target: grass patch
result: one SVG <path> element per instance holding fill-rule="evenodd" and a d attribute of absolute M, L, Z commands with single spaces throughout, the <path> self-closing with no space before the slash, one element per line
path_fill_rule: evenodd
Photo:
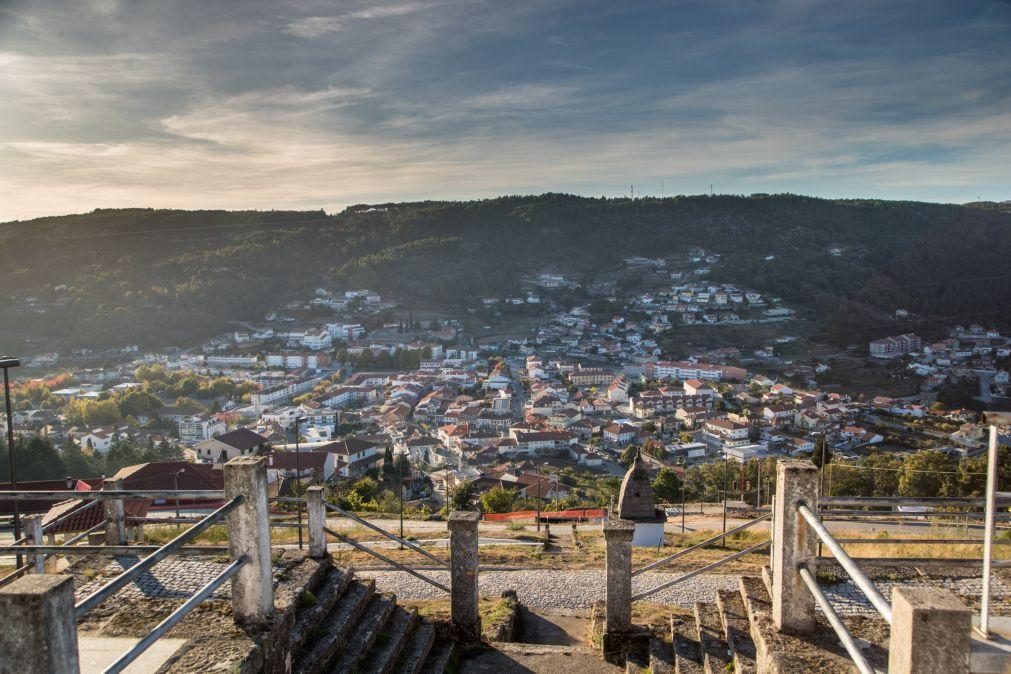
<path fill-rule="evenodd" d="M 298 600 L 298 606 L 301 608 L 310 608 L 318 604 L 318 599 L 314 593 L 308 590 L 303 590 L 300 594 Z"/>
<path fill-rule="evenodd" d="M 508 531 L 519 532 L 526 530 L 526 525 L 520 522 L 512 521 L 507 524 L 506 528 Z"/>

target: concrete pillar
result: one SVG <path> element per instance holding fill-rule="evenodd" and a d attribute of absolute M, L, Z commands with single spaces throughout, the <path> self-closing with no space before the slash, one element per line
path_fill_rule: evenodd
<path fill-rule="evenodd" d="M 605 596 L 605 633 L 628 633 L 632 629 L 631 616 L 631 598 L 632 594 L 631 569 L 632 542 L 634 535 L 634 521 L 615 518 L 606 521 L 603 528 L 606 549 L 605 566 L 606 591 Z"/>
<path fill-rule="evenodd" d="M 815 627 L 816 613 L 815 599 L 804 583 L 798 571 L 803 566 L 814 572 L 817 553 L 817 536 L 796 509 L 802 502 L 813 510 L 817 509 L 818 471 L 812 461 L 779 461 L 777 468 L 777 491 L 773 521 L 772 595 L 773 621 L 777 629 L 797 633 L 811 632 Z"/>
<path fill-rule="evenodd" d="M 455 631 L 463 639 L 476 642 L 480 640 L 481 632 L 481 624 L 479 612 L 478 573 L 478 525 L 480 518 L 480 513 L 472 511 L 454 511 L 449 514 L 448 523 L 450 546 L 451 597 L 451 617 Z"/>
<path fill-rule="evenodd" d="M 325 510 L 323 498 L 323 486 L 311 486 L 306 491 L 308 526 L 309 556 L 318 559 L 325 557 L 327 553 L 327 548 L 325 528 Z"/>
<path fill-rule="evenodd" d="M 52 672 L 75 674 L 79 673 L 78 646 L 74 607 L 74 579 L 68 575 L 28 575 L 18 579 L 0 589 L 0 616 L 3 616 L 4 627 L 0 632 L 0 671 L 21 674 L 48 674 Z"/>
<path fill-rule="evenodd" d="M 233 616 L 236 622 L 243 624 L 256 624 L 265 622 L 273 612 L 274 604 L 266 473 L 266 461 L 263 457 L 241 456 L 228 461 L 223 468 L 224 485 L 226 501 L 241 495 L 243 501 L 229 513 L 227 521 L 229 554 L 232 561 L 246 556 L 247 561 L 233 578 L 232 583 Z"/>
<path fill-rule="evenodd" d="M 106 521 L 105 530 L 105 545 L 123 545 L 127 544 L 125 510 L 124 501 L 120 499 L 104 499 L 104 505 Z M 123 490 L 123 480 L 105 479 L 103 483 L 103 490 Z"/>
<path fill-rule="evenodd" d="M 971 634 L 972 619 L 971 612 L 951 591 L 940 588 L 918 587 L 895 587 L 892 596 L 893 619 L 890 632 L 888 673 L 893 674 L 968 674 L 970 670 Z"/>
<path fill-rule="evenodd" d="M 22 522 L 25 534 L 31 544 L 38 545 L 44 545 L 44 538 L 42 528 L 42 515 L 27 515 L 22 517 Z M 31 568 L 29 570 L 30 573 L 41 574 L 45 573 L 45 554 L 30 553 L 27 558 Z"/>

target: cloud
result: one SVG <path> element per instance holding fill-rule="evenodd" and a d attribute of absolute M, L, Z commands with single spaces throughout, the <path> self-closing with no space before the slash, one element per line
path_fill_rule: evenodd
<path fill-rule="evenodd" d="M 236 7 L 187 0 L 171 3 L 106 3 L 110 17 L 68 11 L 71 6 L 14 0 L 0 9 L 0 218 L 82 211 L 101 206 L 339 208 L 349 203 L 430 198 L 464 198 L 552 190 L 591 194 L 624 194 L 632 182 L 648 193 L 665 180 L 667 193 L 707 191 L 710 183 L 726 192 L 789 191 L 828 195 L 970 200 L 978 195 L 1006 199 L 1011 162 L 1011 8 L 984 0 L 877 3 L 856 0 L 845 8 L 826 2 L 739 3 L 687 0 L 674 12 L 660 0 L 623 5 L 602 0 L 514 3 L 480 0 L 373 5 L 302 0 L 253 0 Z"/>
<path fill-rule="evenodd" d="M 407 15 L 424 9 L 426 5 L 422 3 L 405 3 L 405 4 L 370 7 L 340 15 L 326 16 L 311 16 L 303 17 L 291 22 L 284 28 L 284 32 L 297 37 L 309 39 L 321 37 L 328 34 L 341 32 L 356 20 L 382 19 Z"/>

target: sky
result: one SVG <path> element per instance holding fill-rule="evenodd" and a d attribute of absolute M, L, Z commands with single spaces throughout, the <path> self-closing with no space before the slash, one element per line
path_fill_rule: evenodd
<path fill-rule="evenodd" d="M 363 3 L 307 0 L 0 0 L 0 221 L 122 207 L 339 210 L 350 204 L 427 199 L 462 199 L 549 192 L 612 196 L 717 193 L 789 192 L 829 197 L 869 197 L 950 202 L 1011 199 L 1011 0 L 716 0 L 654 2 L 649 0 L 426 0 Z"/>

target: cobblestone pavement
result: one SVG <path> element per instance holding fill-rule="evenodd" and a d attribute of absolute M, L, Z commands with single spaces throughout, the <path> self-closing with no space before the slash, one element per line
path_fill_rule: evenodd
<path fill-rule="evenodd" d="M 951 577 L 935 576 L 904 580 L 873 580 L 874 584 L 886 599 L 890 601 L 893 588 L 903 586 L 937 587 L 950 590 L 972 605 L 977 611 L 980 607 L 980 599 L 982 592 L 982 578 L 961 576 Z M 823 590 L 840 615 L 877 615 L 876 611 L 854 582 L 848 580 L 842 583 L 821 586 Z M 991 579 L 991 610 L 992 614 L 1007 615 L 1011 614 L 1011 588 L 1008 583 L 995 575 Z"/>
<path fill-rule="evenodd" d="M 596 601 L 604 599 L 604 571 L 521 570 L 517 571 L 481 571 L 479 579 L 479 589 L 482 596 L 497 597 L 506 589 L 515 589 L 520 602 L 532 608 L 543 609 L 587 609 Z M 699 576 L 651 596 L 644 601 L 687 607 L 698 601 L 714 602 L 716 589 L 735 589 L 738 585 L 738 577 L 734 575 L 714 575 Z M 394 592 L 401 599 L 431 599 L 446 598 L 445 593 L 419 579 L 399 571 L 382 571 L 370 570 L 355 573 L 360 578 L 375 578 L 378 590 Z M 649 573 L 633 579 L 633 591 L 637 593 L 676 578 L 679 574 Z M 442 571 L 423 571 L 424 575 L 444 584 L 449 584 L 449 573 Z"/>
<path fill-rule="evenodd" d="M 170 558 L 160 562 L 117 593 L 116 597 L 126 600 L 146 598 L 189 598 L 228 566 L 223 563 L 188 559 Z M 76 592 L 77 599 L 85 597 L 99 588 L 111 579 L 137 563 L 141 558 L 134 556 L 125 556 L 116 558 L 103 569 L 102 576 L 79 587 Z M 231 582 L 227 581 L 210 596 L 216 599 L 228 599 L 231 595 Z"/>

